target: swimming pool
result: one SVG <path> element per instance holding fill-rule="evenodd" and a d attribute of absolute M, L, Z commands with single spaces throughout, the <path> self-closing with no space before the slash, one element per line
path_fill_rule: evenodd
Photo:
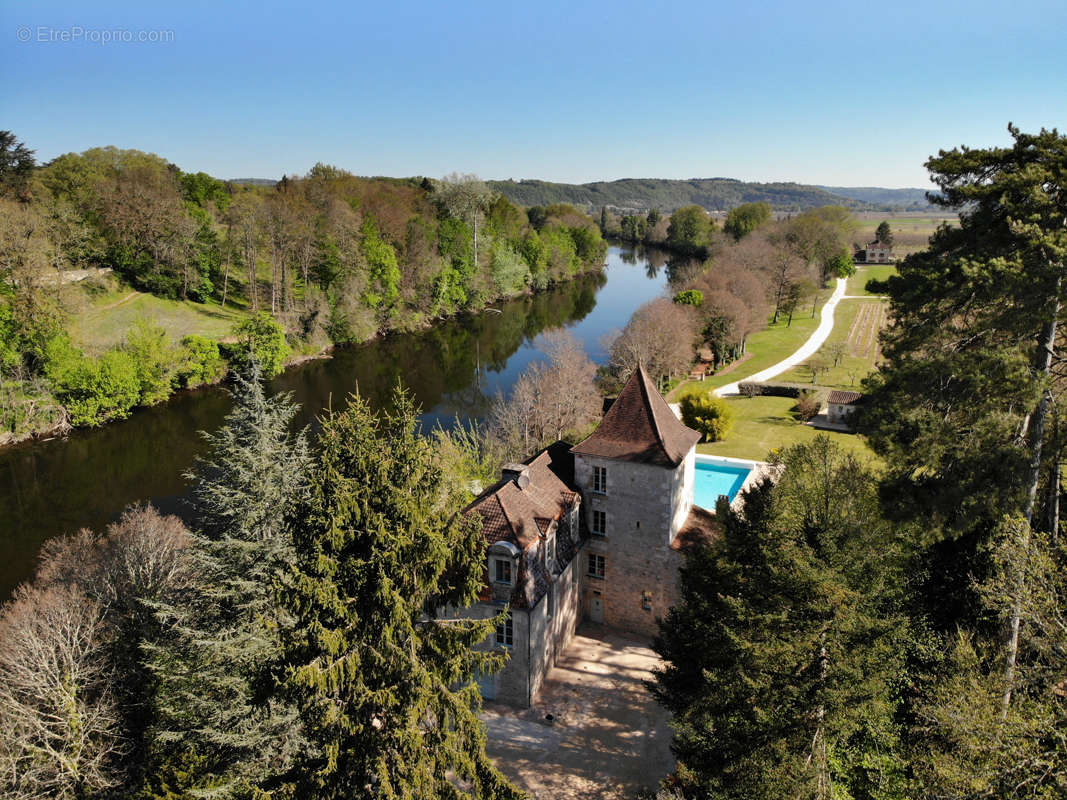
<path fill-rule="evenodd" d="M 709 511 L 714 511 L 719 495 L 727 495 L 731 503 L 746 481 L 754 466 L 746 462 L 706 457 L 698 457 L 695 463 L 694 500 L 695 504 Z"/>

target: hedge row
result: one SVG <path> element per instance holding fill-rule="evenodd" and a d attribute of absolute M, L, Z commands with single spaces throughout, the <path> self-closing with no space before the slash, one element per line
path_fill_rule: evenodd
<path fill-rule="evenodd" d="M 739 383 L 738 388 L 740 394 L 748 397 L 759 396 L 770 396 L 785 397 L 797 399 L 802 391 L 809 391 L 814 387 L 810 384 L 784 383 L 769 383 L 745 381 Z"/>

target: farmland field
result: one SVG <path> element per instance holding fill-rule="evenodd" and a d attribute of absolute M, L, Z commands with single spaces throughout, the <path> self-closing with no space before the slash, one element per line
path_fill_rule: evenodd
<path fill-rule="evenodd" d="M 855 242 L 861 244 L 874 239 L 876 227 L 883 221 L 888 221 L 894 236 L 894 256 L 901 257 L 925 249 L 929 238 L 942 222 L 954 223 L 957 219 L 956 215 L 943 213 L 919 214 L 914 213 L 896 214 L 889 212 L 858 212 L 854 215 L 861 223 L 854 235 Z"/>

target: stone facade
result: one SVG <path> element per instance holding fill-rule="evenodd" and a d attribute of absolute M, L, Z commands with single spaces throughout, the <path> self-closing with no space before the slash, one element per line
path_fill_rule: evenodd
<path fill-rule="evenodd" d="M 657 621 L 677 599 L 677 573 L 682 560 L 681 553 L 670 546 L 690 513 L 693 491 L 694 455 L 691 451 L 680 465 L 673 469 L 652 465 L 575 454 L 575 481 L 582 493 L 587 529 L 594 531 L 593 511 L 604 512 L 605 535 L 591 534 L 585 548 L 583 618 L 602 616 L 602 624 L 646 636 L 653 636 L 657 631 Z M 588 553 L 604 557 L 604 574 L 602 578 L 589 574 Z M 594 467 L 605 470 L 606 486 L 603 492 L 592 491 Z M 602 608 L 598 611 L 594 608 L 595 592 L 600 592 Z"/>
<path fill-rule="evenodd" d="M 893 259 L 892 248 L 879 241 L 868 242 L 863 248 L 858 248 L 854 254 L 854 261 L 861 263 L 893 263 Z"/>
<path fill-rule="evenodd" d="M 531 609 L 511 609 L 513 642 L 510 646 L 497 644 L 495 634 L 480 645 L 481 649 L 507 649 L 509 661 L 497 674 L 483 676 L 478 682 L 484 698 L 527 708 L 535 700 L 547 674 L 573 638 L 580 616 L 580 591 L 579 558 L 574 558 L 561 570 L 548 593 Z M 461 615 L 479 619 L 493 618 L 504 609 L 505 603 L 479 603 L 471 608 L 462 610 Z"/>
<path fill-rule="evenodd" d="M 700 435 L 682 425 L 641 368 L 634 373 L 593 434 L 572 449 L 560 441 L 523 463 L 505 465 L 500 482 L 483 492 L 464 513 L 481 515 L 486 539 L 486 586 L 479 604 L 462 612 L 485 620 L 508 608 L 511 615 L 510 641 L 498 631 L 482 647 L 507 647 L 510 659 L 498 675 L 482 677 L 480 684 L 484 697 L 521 706 L 533 704 L 546 675 L 568 645 L 581 618 L 649 638 L 658 632 L 658 621 L 678 599 L 678 571 L 684 560 L 684 547 L 710 532 L 710 514 L 694 505 L 695 445 Z"/>
<path fill-rule="evenodd" d="M 480 645 L 486 649 L 506 648 L 510 658 L 498 674 L 481 676 L 479 683 L 484 698 L 526 707 L 534 701 L 546 675 L 571 640 L 580 618 L 580 568 L 582 562 L 581 497 L 573 488 L 573 461 L 567 445 L 559 442 L 522 464 L 504 465 L 501 481 L 484 492 L 465 512 L 480 514 L 486 539 L 486 584 L 478 604 L 458 614 L 479 619 L 492 618 L 508 608 L 511 620 L 510 641 L 500 629 Z"/>

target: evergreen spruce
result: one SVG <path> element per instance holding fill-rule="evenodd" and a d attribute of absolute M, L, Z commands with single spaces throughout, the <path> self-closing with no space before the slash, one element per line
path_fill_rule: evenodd
<path fill-rule="evenodd" d="M 367 798 L 515 798 L 520 797 L 485 757 L 485 730 L 476 715 L 481 700 L 473 679 L 477 672 L 499 667 L 499 656 L 472 649 L 492 632 L 495 621 L 442 618 L 442 611 L 474 603 L 484 577 L 484 541 L 476 524 L 453 517 L 456 509 L 429 442 L 418 434 L 416 412 L 410 400 L 398 389 L 391 412 L 376 416 L 361 397 L 353 397 L 347 410 L 324 421 L 319 459 L 311 474 L 309 495 L 289 514 L 296 548 L 295 567 L 286 578 L 280 594 L 294 620 L 284 633 L 284 690 L 297 704 L 314 752 L 297 765 L 299 795 L 323 800 Z"/>
<path fill-rule="evenodd" d="M 875 480 L 856 462 L 821 435 L 810 444 L 793 447 L 781 454 L 782 473 L 777 485 L 767 479 L 746 494 L 743 512 L 719 505 L 722 537 L 691 552 L 681 574 L 681 599 L 664 621 L 654 647 L 666 662 L 649 688 L 674 717 L 678 775 L 687 797 L 755 800 L 787 798 L 891 798 L 904 796 L 905 779 L 895 715 L 903 666 L 905 626 L 897 610 L 901 555 L 890 529 L 878 516 Z"/>
<path fill-rule="evenodd" d="M 201 531 L 195 538 L 196 584 L 175 603 L 158 607 L 158 615 L 170 628 L 170 637 L 149 654 L 159 682 L 153 776 L 147 793 L 159 797 L 267 797 L 284 795 L 281 774 L 303 745 L 299 722 L 292 707 L 276 700 L 258 699 L 262 670 L 278 653 L 278 627 L 285 619 L 275 606 L 273 588 L 276 576 L 292 557 L 292 541 L 284 522 L 284 510 L 303 492 L 308 459 L 305 433 L 289 433 L 297 407 L 285 396 L 265 397 L 257 364 L 253 362 L 245 375 L 235 375 L 234 407 L 220 431 L 205 435 L 212 452 L 191 475 Z"/>

